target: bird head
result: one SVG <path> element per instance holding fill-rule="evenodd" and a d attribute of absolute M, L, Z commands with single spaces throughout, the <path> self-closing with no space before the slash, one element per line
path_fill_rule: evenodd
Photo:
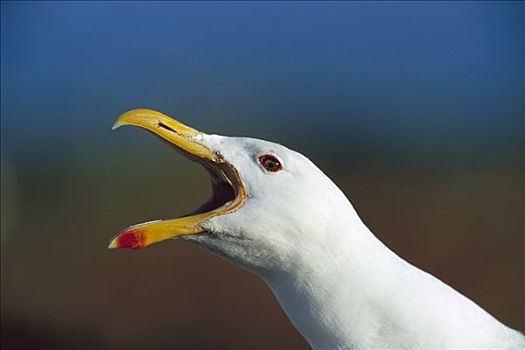
<path fill-rule="evenodd" d="M 334 224 L 334 207 L 341 201 L 349 204 L 338 188 L 306 157 L 279 144 L 251 138 L 211 135 L 200 132 L 156 111 L 145 109 L 138 109 L 127 112 L 120 116 L 114 125 L 114 129 L 124 125 L 138 126 L 147 130 L 171 144 L 186 157 L 203 165 L 210 172 L 212 187 L 212 197 L 191 214 L 180 218 L 147 222 L 129 227 L 120 232 L 111 240 L 109 248 L 142 248 L 169 239 L 189 240 L 247 269 L 261 273 L 278 268 L 285 268 L 300 251 L 312 250 L 313 246 L 323 245 L 328 227 Z"/>

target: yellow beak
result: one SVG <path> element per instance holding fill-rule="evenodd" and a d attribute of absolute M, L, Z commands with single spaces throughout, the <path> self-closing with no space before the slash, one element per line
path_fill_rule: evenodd
<path fill-rule="evenodd" d="M 247 198 L 247 191 L 237 171 L 217 153 L 197 141 L 199 135 L 204 134 L 173 119 L 157 111 L 146 109 L 135 109 L 122 114 L 113 125 L 113 129 L 126 125 L 138 126 L 149 131 L 172 144 L 184 154 L 190 158 L 206 164 L 208 169 L 214 169 L 214 173 L 233 188 L 236 198 L 219 207 L 207 212 L 171 220 L 159 220 L 140 224 L 129 227 L 117 234 L 110 242 L 109 248 L 142 248 L 161 241 L 179 236 L 200 233 L 206 230 L 200 225 L 205 221 L 215 216 L 232 212 L 241 206 Z"/>
<path fill-rule="evenodd" d="M 195 136 L 203 133 L 179 122 L 159 112 L 148 109 L 134 109 L 121 115 L 114 124 L 112 128 L 114 130 L 124 125 L 129 125 L 141 127 L 149 131 L 167 141 L 173 144 L 178 148 L 188 153 L 188 154 L 216 162 L 222 161 L 217 154 L 194 140 Z"/>

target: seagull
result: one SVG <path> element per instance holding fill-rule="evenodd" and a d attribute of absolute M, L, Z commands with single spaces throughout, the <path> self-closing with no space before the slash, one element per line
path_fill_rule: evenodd
<path fill-rule="evenodd" d="M 151 221 L 126 228 L 111 239 L 109 248 L 141 248 L 169 239 L 179 239 L 192 242 L 238 266 L 259 276 L 270 288 L 292 323 L 315 350 L 354 349 L 525 349 L 525 338 L 523 334 L 504 325 L 474 302 L 435 277 L 408 263 L 383 244 L 364 224 L 343 192 L 308 158 L 279 144 L 252 138 L 223 136 L 204 133 L 187 126 L 159 112 L 148 109 L 135 109 L 122 114 L 114 124 L 113 129 L 126 125 L 141 127 L 171 144 L 186 157 L 203 165 L 211 173 L 212 197 L 190 215 L 175 219 Z"/>

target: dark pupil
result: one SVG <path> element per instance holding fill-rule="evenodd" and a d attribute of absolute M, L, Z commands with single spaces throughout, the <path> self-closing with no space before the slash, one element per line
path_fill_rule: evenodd
<path fill-rule="evenodd" d="M 278 168 L 279 166 L 279 162 L 273 159 L 266 159 L 265 163 L 265 167 L 269 170 L 274 170 Z"/>
<path fill-rule="evenodd" d="M 282 166 L 280 162 L 276 157 L 269 155 L 263 155 L 258 158 L 259 163 L 268 171 L 275 172 L 282 170 Z"/>

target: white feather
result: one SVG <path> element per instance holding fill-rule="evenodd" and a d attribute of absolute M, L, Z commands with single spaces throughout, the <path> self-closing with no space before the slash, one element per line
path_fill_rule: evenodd
<path fill-rule="evenodd" d="M 378 240 L 362 222 L 346 197 L 329 178 L 305 157 L 280 145 L 260 140 L 203 135 L 200 142 L 221 153 L 239 172 L 249 191 L 249 200 L 234 213 L 213 218 L 206 225 L 211 234 L 186 237 L 240 266 L 257 274 L 268 284 L 291 321 L 314 349 L 525 349 L 525 341 L 522 334 L 505 326 L 472 301 L 436 278 L 404 261 Z M 266 153 L 275 154 L 285 166 L 283 171 L 273 174 L 264 171 L 257 162 L 257 156 Z"/>

